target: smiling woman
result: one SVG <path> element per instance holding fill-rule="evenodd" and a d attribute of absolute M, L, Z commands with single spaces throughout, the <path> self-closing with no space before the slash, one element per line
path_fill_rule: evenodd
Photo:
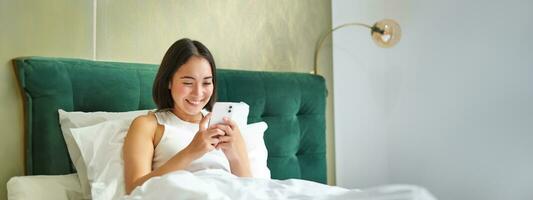
<path fill-rule="evenodd" d="M 204 109 L 210 110 L 216 100 L 216 93 L 215 62 L 210 52 L 202 43 L 185 38 L 177 41 L 171 46 L 165 55 L 154 82 L 153 89 L 153 97 L 158 109 L 155 113 L 151 113 L 137 117 L 132 123 L 124 142 L 125 186 L 128 194 L 136 187 L 141 185 L 147 180 L 156 176 L 161 176 L 174 171 L 180 170 L 197 171 L 202 169 L 190 168 L 197 162 L 212 163 L 205 166 L 229 171 L 236 176 L 247 177 L 251 176 L 249 161 L 244 142 L 239 130 L 234 121 L 228 120 L 223 124 L 207 127 L 210 116 Z M 176 141 L 172 140 L 177 140 L 183 145 L 174 145 Z"/>
<path fill-rule="evenodd" d="M 176 75 L 176 72 L 182 69 L 181 76 L 176 76 L 181 79 L 187 78 L 191 79 L 198 78 L 193 76 L 185 76 L 189 73 L 193 73 L 190 75 L 207 75 L 201 78 L 210 78 L 212 83 L 211 92 L 209 101 L 206 106 L 209 111 L 216 100 L 216 73 L 213 73 L 216 69 L 214 58 L 208 49 L 202 43 L 185 38 L 177 41 L 168 49 L 162 61 L 154 81 L 153 90 L 153 98 L 159 109 L 173 108 L 175 103 L 168 92 L 174 82 Z M 194 69 L 197 65 L 199 69 Z M 182 82 L 187 83 L 193 83 L 191 82 Z"/>
<path fill-rule="evenodd" d="M 186 121 L 197 123 L 202 119 L 200 112 L 207 104 L 212 97 L 213 91 L 214 92 L 212 71 L 209 63 L 204 57 L 194 56 L 189 58 L 187 62 L 181 66 L 177 72 L 173 76 L 170 82 L 169 86 L 174 104 L 178 109 L 172 109 L 177 116 Z"/>

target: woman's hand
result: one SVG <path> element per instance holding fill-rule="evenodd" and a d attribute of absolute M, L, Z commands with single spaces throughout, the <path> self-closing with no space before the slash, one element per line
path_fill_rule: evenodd
<path fill-rule="evenodd" d="M 224 120 L 225 124 L 218 124 L 211 127 L 215 129 L 222 130 L 225 134 L 219 137 L 219 142 L 216 146 L 217 149 L 222 149 L 229 161 L 232 173 L 238 176 L 245 177 L 251 176 L 251 173 L 249 165 L 248 155 L 246 147 L 244 140 L 236 123 L 232 120 L 225 117 Z"/>
<path fill-rule="evenodd" d="M 193 158 L 192 161 L 201 157 L 206 153 L 214 149 L 219 144 L 220 140 L 220 136 L 225 135 L 224 131 L 220 129 L 212 128 L 207 129 L 207 124 L 212 114 L 210 113 L 204 117 L 200 122 L 199 126 L 199 130 L 194 137 L 191 142 L 183 151 L 185 152 Z"/>
<path fill-rule="evenodd" d="M 216 147 L 218 149 L 222 149 L 229 161 L 236 160 L 240 160 L 240 152 L 242 151 L 246 152 L 246 147 L 243 139 L 240 132 L 239 128 L 234 121 L 225 117 L 224 120 L 224 124 L 219 124 L 209 127 L 223 131 L 225 133 L 219 137 L 220 141 Z"/>

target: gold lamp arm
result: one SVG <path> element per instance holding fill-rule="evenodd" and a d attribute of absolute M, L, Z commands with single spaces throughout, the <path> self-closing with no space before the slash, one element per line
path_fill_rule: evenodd
<path fill-rule="evenodd" d="M 386 19 L 379 21 L 372 26 L 366 24 L 354 22 L 355 23 L 346 23 L 338 26 L 330 30 L 320 38 L 315 49 L 313 74 L 318 75 L 318 56 L 321 49 L 326 38 L 330 36 L 333 32 L 339 29 L 350 26 L 360 26 L 368 28 L 371 30 L 371 36 L 374 42 L 379 46 L 383 48 L 388 48 L 393 46 L 398 43 L 401 37 L 401 29 L 398 23 L 391 19 Z"/>
<path fill-rule="evenodd" d="M 313 74 L 314 72 L 315 76 L 318 72 L 318 56 L 321 49 L 326 38 L 330 36 L 333 32 L 339 29 L 350 26 L 360 26 L 372 29 L 372 26 L 366 24 L 360 23 L 346 23 L 341 25 L 340 25 L 332 29 L 322 36 L 318 42 L 317 46 L 315 49 Z"/>

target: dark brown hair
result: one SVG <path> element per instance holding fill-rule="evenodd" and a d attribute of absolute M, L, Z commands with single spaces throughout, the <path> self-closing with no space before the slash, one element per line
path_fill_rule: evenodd
<path fill-rule="evenodd" d="M 212 74 L 213 93 L 209 101 L 204 108 L 211 111 L 213 105 L 216 101 L 216 66 L 212 55 L 205 45 L 199 42 L 186 38 L 184 38 L 177 41 L 171 45 L 164 56 L 154 81 L 152 92 L 153 99 L 158 109 L 159 110 L 173 108 L 174 106 L 174 101 L 170 92 L 169 84 L 173 76 L 178 69 L 189 60 L 190 57 L 197 56 L 206 59 L 209 63 L 211 68 Z"/>

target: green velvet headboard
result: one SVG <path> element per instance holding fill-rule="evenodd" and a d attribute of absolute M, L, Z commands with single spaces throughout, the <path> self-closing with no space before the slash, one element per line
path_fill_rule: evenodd
<path fill-rule="evenodd" d="M 155 108 L 151 95 L 152 84 L 158 66 L 150 64 L 107 62 L 76 59 L 36 57 L 15 58 L 13 61 L 24 99 L 25 121 L 25 146 L 26 174 L 31 175 L 50 175 L 74 173 L 60 129 L 57 110 L 61 108 L 67 111 L 111 111 L 116 112 Z M 273 178 L 279 179 L 298 178 L 326 183 L 325 110 L 327 92 L 323 77 L 300 73 L 272 72 L 260 72 L 218 69 L 218 101 L 243 101 L 250 105 L 249 123 L 265 121 L 269 127 L 264 136 L 267 148 L 269 152 L 268 163 Z"/>

